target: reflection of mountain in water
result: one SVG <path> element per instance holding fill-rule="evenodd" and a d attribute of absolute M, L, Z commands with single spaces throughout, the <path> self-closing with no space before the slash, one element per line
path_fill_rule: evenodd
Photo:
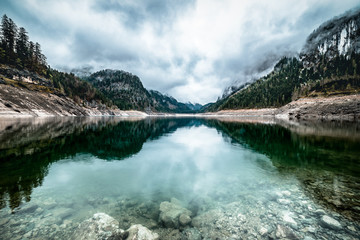
<path fill-rule="evenodd" d="M 325 123 L 318 125 L 310 125 L 286 126 L 263 124 L 254 124 L 231 122 L 210 121 L 209 124 L 216 127 L 226 135 L 231 137 L 232 141 L 239 143 L 249 148 L 268 156 L 281 173 L 288 174 L 294 174 L 300 181 L 305 191 L 319 203 L 343 214 L 348 217 L 360 221 L 360 183 L 359 179 L 360 173 L 360 129 L 358 125 L 354 124 L 350 125 L 335 123 Z"/>
<path fill-rule="evenodd" d="M 300 181 L 307 193 L 320 203 L 356 220 L 360 220 L 360 145 L 359 125 L 340 126 L 328 125 L 298 125 L 288 126 L 264 124 L 255 124 L 199 119 L 148 119 L 126 120 L 119 118 L 58 118 L 54 119 L 38 119 L 23 121 L 0 122 L 0 208 L 5 207 L 8 203 L 11 209 L 17 208 L 23 199 L 29 202 L 33 188 L 41 185 L 48 172 L 49 167 L 53 162 L 82 153 L 89 153 L 101 159 L 108 160 L 121 160 L 139 152 L 145 141 L 157 138 L 167 133 L 174 132 L 178 127 L 206 125 L 217 129 L 233 141 L 268 156 L 281 173 L 295 175 Z"/>
<path fill-rule="evenodd" d="M 179 119 L 175 121 L 164 119 L 148 119 L 129 121 L 125 121 L 118 118 L 61 118 L 59 119 L 37 119 L 30 121 L 9 122 L 0 126 L 3 129 L 0 135 L 0 208 L 5 207 L 7 200 L 11 209 L 18 207 L 23 199 L 29 202 L 31 194 L 33 188 L 41 185 L 44 178 L 47 175 L 50 164 L 64 158 L 73 156 L 78 153 L 89 153 L 105 160 L 120 160 L 140 151 L 144 142 L 148 139 L 154 139 L 166 133 L 174 131 L 179 127 L 193 124 L 191 119 Z"/>
<path fill-rule="evenodd" d="M 291 167 L 315 169 L 327 170 L 355 176 L 360 176 L 360 163 L 359 159 L 360 149 L 360 131 L 355 125 L 354 129 L 346 129 L 342 132 L 335 130 L 337 135 L 328 136 L 330 135 L 322 136 L 321 132 L 311 131 L 313 125 L 303 129 L 299 128 L 290 129 L 279 125 L 261 124 L 254 124 L 231 122 L 212 122 L 214 126 L 230 137 L 235 141 L 270 157 L 274 165 L 280 168 L 285 167 Z M 352 135 L 348 136 L 346 131 L 352 131 Z M 306 128 L 310 134 L 306 133 Z M 358 133 L 354 132 L 357 128 Z"/>

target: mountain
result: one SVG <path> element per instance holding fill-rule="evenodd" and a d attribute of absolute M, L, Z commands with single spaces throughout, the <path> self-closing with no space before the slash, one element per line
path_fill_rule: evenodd
<path fill-rule="evenodd" d="M 227 109 L 258 108 L 279 107 L 299 98 L 304 97 L 329 96 L 333 95 L 358 93 L 360 90 L 360 9 L 350 11 L 323 24 L 317 29 L 309 35 L 304 46 L 299 55 L 291 58 L 287 57 L 283 57 L 275 66 L 272 72 L 265 76 L 231 94 L 220 99 L 216 102 L 208 105 L 201 110 L 204 111 L 217 111 Z"/>
<path fill-rule="evenodd" d="M 149 92 L 151 96 L 152 105 L 157 111 L 162 112 L 170 112 L 183 113 L 187 113 L 192 112 L 193 109 L 189 108 L 190 107 L 186 104 L 179 102 L 174 98 L 170 96 L 163 95 L 163 94 L 159 92 L 154 90 L 150 90 Z"/>
<path fill-rule="evenodd" d="M 248 82 L 245 83 L 238 86 L 234 86 L 234 85 L 226 87 L 220 99 L 222 99 L 226 98 L 231 95 L 242 89 L 247 87 L 247 86 L 251 84 Z"/>
<path fill-rule="evenodd" d="M 204 106 L 198 103 L 194 103 L 196 104 L 189 102 L 187 103 L 185 103 L 187 107 L 191 109 L 191 110 L 196 112 L 200 110 L 200 109 Z"/>
<path fill-rule="evenodd" d="M 180 113 L 190 112 L 192 111 L 186 104 L 179 102 L 174 98 L 163 94 L 157 91 L 153 90 L 148 91 L 142 84 L 142 83 L 138 76 L 132 74 L 121 70 L 108 70 L 102 70 L 92 74 L 84 79 L 89 82 L 104 95 L 108 97 L 116 106 L 123 110 L 135 109 L 150 112 Z"/>
<path fill-rule="evenodd" d="M 138 77 L 130 73 L 123 71 L 115 70 L 111 70 L 107 69 L 91 74 L 88 78 L 83 78 L 89 82 L 103 94 L 109 98 L 118 107 L 123 110 L 128 110 L 133 109 L 144 110 L 151 107 L 151 97 L 148 91 L 143 87 L 142 83 Z"/>
<path fill-rule="evenodd" d="M 317 29 L 308 37 L 300 55 L 302 61 L 306 67 L 311 67 L 315 64 L 318 64 L 323 57 L 327 60 L 330 60 L 338 56 L 343 56 L 347 58 L 350 58 L 352 54 L 360 54 L 360 9 L 356 10 L 351 10 L 343 15 L 326 22 Z"/>

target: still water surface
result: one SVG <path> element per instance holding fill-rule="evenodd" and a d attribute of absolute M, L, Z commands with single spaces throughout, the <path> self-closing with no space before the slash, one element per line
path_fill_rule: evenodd
<path fill-rule="evenodd" d="M 341 124 L 337 123 L 297 125 L 269 124 L 184 118 L 176 119 L 138 119 L 126 120 L 119 118 L 54 118 L 56 119 L 5 120 L 0 123 L 0 239 L 67 239 L 81 222 L 91 217 L 94 213 L 103 212 L 117 219 L 124 230 L 135 224 L 141 224 L 158 233 L 161 239 L 234 239 L 251 238 L 266 239 L 270 238 L 359 239 L 360 224 L 360 129 L 358 124 Z M 172 201 L 191 211 L 192 222 L 186 226 L 172 226 L 159 219 L 159 205 L 165 201 Z M 323 221 L 324 215 L 338 222 L 341 226 L 333 226 Z"/>

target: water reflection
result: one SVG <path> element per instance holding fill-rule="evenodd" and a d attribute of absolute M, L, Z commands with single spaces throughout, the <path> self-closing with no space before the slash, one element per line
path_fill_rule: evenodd
<path fill-rule="evenodd" d="M 289 167 L 303 168 L 325 170 L 355 176 L 360 176 L 360 125 L 355 123 L 354 124 L 344 123 L 344 125 L 339 125 L 339 123 L 305 123 L 301 125 L 288 125 L 283 123 L 275 124 L 252 124 L 234 121 L 220 121 L 215 120 L 207 122 L 209 125 L 216 128 L 229 137 L 234 141 L 266 155 L 270 157 L 274 165 L 280 168 Z"/>
<path fill-rule="evenodd" d="M 182 198 L 179 193 L 195 193 L 205 196 L 216 185 L 223 186 L 236 182 L 242 186 L 247 186 L 255 177 L 260 179 L 274 171 L 273 166 L 282 174 L 296 176 L 302 184 L 304 191 L 320 203 L 356 220 L 360 220 L 360 189 L 359 185 L 360 167 L 359 125 L 311 123 L 293 125 L 281 124 L 246 123 L 237 121 L 212 120 L 184 118 L 176 119 L 134 119 L 130 121 L 119 118 L 56 118 L 52 119 L 42 119 L 7 121 L 2 121 L 0 125 L 0 208 L 8 207 L 15 209 L 24 201 L 30 201 L 33 190 L 42 185 L 52 166 L 53 176 L 60 176 L 48 180 L 47 187 L 54 188 L 66 180 L 68 185 L 75 184 L 74 179 L 66 178 L 66 169 L 82 174 L 76 179 L 91 179 L 91 175 L 96 175 L 106 163 L 107 170 L 101 175 L 114 175 L 113 182 L 121 182 L 131 178 L 126 184 L 118 184 L 119 191 L 137 191 L 141 188 L 144 194 L 162 195 L 162 192 L 153 192 L 151 187 L 161 185 L 171 195 Z M 238 146 L 232 150 L 218 138 L 215 131 L 209 132 L 202 125 L 215 129 L 222 134 L 225 140 Z M 114 162 L 100 162 L 93 159 L 132 161 L 132 165 L 125 163 L 121 167 L 128 166 L 125 172 Z M 160 138 L 164 140 L 157 142 L 156 149 L 165 149 L 154 157 L 153 144 L 143 145 L 147 141 Z M 54 162 L 68 158 L 74 163 L 63 166 Z M 79 162 L 90 161 L 96 168 L 90 168 Z M 195 126 L 190 133 L 180 128 Z M 237 178 L 237 170 L 247 169 Z M 262 174 L 253 165 L 255 161 L 256 166 L 264 170 Z M 272 164 L 262 158 L 262 154 L 268 157 Z M 98 190 L 103 186 L 95 181 L 92 186 L 98 185 Z M 173 138 L 163 139 L 171 132 Z M 79 195 L 84 194 L 81 189 L 77 191 Z M 243 147 L 252 151 L 241 151 Z M 137 153 L 137 158 L 130 157 Z M 145 166 L 144 161 L 151 162 Z M 120 171 L 124 175 L 118 177 Z M 218 164 L 219 158 L 223 164 Z"/>
<path fill-rule="evenodd" d="M 119 118 L 49 118 L 45 119 L 17 120 L 2 121 L 0 127 L 2 130 L 0 136 L 0 208 L 5 207 L 7 201 L 11 209 L 18 207 L 22 200 L 30 201 L 31 197 L 32 189 L 41 185 L 45 176 L 47 175 L 49 167 L 52 163 L 67 157 L 74 156 L 79 153 L 89 153 L 101 159 L 108 160 L 120 160 L 140 151 L 144 142 L 148 139 L 155 139 L 160 136 L 176 130 L 177 128 L 191 124 L 191 119 L 170 120 L 138 119 L 126 120 Z"/>
<path fill-rule="evenodd" d="M 217 128 L 227 136 L 231 136 L 232 141 L 236 142 L 256 151 L 264 154 L 269 157 L 273 164 L 281 173 L 296 176 L 300 181 L 305 192 L 318 203 L 342 214 L 353 220 L 360 221 L 360 184 L 359 180 L 360 172 L 360 126 L 358 123 L 322 122 L 305 122 L 301 124 L 291 125 L 281 122 L 277 124 L 254 124 L 244 123 L 237 121 L 212 121 L 207 123 Z"/>

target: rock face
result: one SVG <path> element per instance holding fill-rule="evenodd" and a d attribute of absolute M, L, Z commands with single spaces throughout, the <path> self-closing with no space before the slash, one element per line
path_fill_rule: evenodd
<path fill-rule="evenodd" d="M 183 208 L 178 200 L 173 198 L 170 202 L 166 201 L 161 203 L 160 206 L 160 220 L 166 227 L 177 228 L 183 227 L 189 224 L 190 224 L 191 220 L 192 212 L 185 208 Z"/>
<path fill-rule="evenodd" d="M 306 120 L 316 119 L 333 120 L 341 120 L 358 121 L 360 118 L 360 95 L 350 95 L 348 96 L 340 96 L 324 98 L 302 98 L 296 101 L 294 101 L 276 110 L 275 113 L 276 118 L 293 120 L 297 119 Z"/>
<path fill-rule="evenodd" d="M 104 213 L 95 213 L 93 217 L 81 223 L 74 233 L 71 239 L 78 240 L 94 240 L 103 239 L 101 240 L 110 239 L 121 239 L 123 238 L 121 237 L 124 233 L 124 230 L 119 229 L 119 222 L 110 216 Z"/>
<path fill-rule="evenodd" d="M 117 116 L 140 116 L 144 117 L 148 114 L 136 111 L 122 111 L 117 108 L 111 109 L 104 106 L 90 107 L 80 106 L 71 99 L 64 96 L 59 96 L 55 94 L 29 90 L 24 88 L 20 88 L 8 85 L 0 84 L 0 117 L 15 117 L 60 116 L 97 116 L 101 115 L 110 116 L 116 115 Z"/>
<path fill-rule="evenodd" d="M 321 59 L 319 55 L 325 55 L 329 59 L 330 59 L 338 55 L 349 56 L 353 53 L 359 53 L 360 39 L 360 9 L 347 12 L 343 15 L 328 21 L 323 24 L 311 34 L 310 34 L 302 51 L 302 59 L 306 67 L 316 64 Z"/>
<path fill-rule="evenodd" d="M 139 224 L 131 226 L 128 230 L 127 229 L 128 235 L 127 240 L 157 240 L 159 237 L 157 233 L 152 233 L 150 230 L 143 226 Z"/>

